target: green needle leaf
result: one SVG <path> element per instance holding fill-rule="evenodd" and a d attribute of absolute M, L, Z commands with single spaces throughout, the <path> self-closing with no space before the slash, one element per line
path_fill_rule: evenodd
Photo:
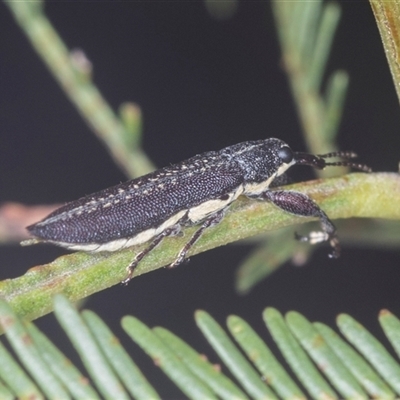
<path fill-rule="evenodd" d="M 98 343 L 104 354 L 126 387 L 135 399 L 139 400 L 156 399 L 160 399 L 160 397 L 144 376 L 138 367 L 129 356 L 118 340 L 104 322 L 92 311 L 86 310 L 82 312 L 82 316 Z"/>
<path fill-rule="evenodd" d="M 195 375 L 211 388 L 219 397 L 227 400 L 240 399 L 247 399 L 248 397 L 229 379 L 225 376 L 203 356 L 197 352 L 177 336 L 165 329 L 160 327 L 153 328 L 153 330 L 171 349 Z"/>
<path fill-rule="evenodd" d="M 360 399 L 367 399 L 367 395 L 354 377 L 348 369 L 331 349 L 313 325 L 304 317 L 300 314 L 292 311 L 286 315 L 286 320 L 289 327 L 301 344 L 317 365 L 320 370 L 328 377 L 334 387 L 339 391 L 343 398 Z"/>
<path fill-rule="evenodd" d="M 400 393 L 400 366 L 393 358 L 380 342 L 367 331 L 364 327 L 351 317 L 345 314 L 340 314 L 337 319 L 337 323 L 339 328 L 348 341 L 352 343 L 358 350 L 371 364 L 397 393 Z"/>
<path fill-rule="evenodd" d="M 57 295 L 54 299 L 54 312 L 57 319 L 67 334 L 81 358 L 84 365 L 98 388 L 106 399 L 119 399 L 123 400 L 129 398 L 105 357 L 82 318 L 77 311 L 65 297 L 61 295 Z"/>
<path fill-rule="evenodd" d="M 370 398 L 385 399 L 395 399 L 395 393 L 391 390 L 374 370 L 370 366 L 354 349 L 329 327 L 321 323 L 314 323 L 313 325 L 322 336 L 329 346 L 347 367 L 369 394 Z"/>
<path fill-rule="evenodd" d="M 232 335 L 241 347 L 248 357 L 255 365 L 262 375 L 265 382 L 272 386 L 275 391 L 284 399 L 289 398 L 295 400 L 304 400 L 306 397 L 290 377 L 264 342 L 250 326 L 247 322 L 237 316 L 228 316 L 228 327 Z"/>
<path fill-rule="evenodd" d="M 272 308 L 267 308 L 263 313 L 263 318 L 275 342 L 296 375 L 305 388 L 306 388 L 313 399 L 336 399 L 337 397 L 335 393 L 321 375 L 309 358 L 306 353 L 301 347 L 286 324 L 281 314 L 276 310 Z"/>
<path fill-rule="evenodd" d="M 155 364 L 161 368 L 164 372 L 181 390 L 186 395 L 191 399 L 217 399 L 207 386 L 195 376 L 192 373 L 188 368 L 155 333 L 138 319 L 131 316 L 127 316 L 122 319 L 122 327 L 131 338 L 154 360 Z"/>
<path fill-rule="evenodd" d="M 277 398 L 261 379 L 259 375 L 240 352 L 229 337 L 217 322 L 207 313 L 203 311 L 197 311 L 195 315 L 196 323 L 211 345 L 225 364 L 250 395 L 254 399 L 275 399 Z"/>

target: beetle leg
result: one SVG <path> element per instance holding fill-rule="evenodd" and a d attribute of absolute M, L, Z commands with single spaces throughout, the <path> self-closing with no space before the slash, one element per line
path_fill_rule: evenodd
<path fill-rule="evenodd" d="M 255 197 L 265 200 L 270 201 L 278 207 L 285 211 L 298 216 L 313 217 L 319 218 L 321 225 L 322 231 L 316 231 L 310 232 L 307 236 L 303 236 L 296 234 L 296 239 L 303 241 L 307 241 L 311 244 L 315 244 L 328 240 L 333 249 L 332 253 L 328 255 L 332 258 L 336 258 L 340 256 L 340 245 L 336 233 L 336 229 L 334 225 L 323 210 L 309 197 L 301 193 L 293 191 L 274 191 L 268 190 Z"/>
<path fill-rule="evenodd" d="M 167 268 L 173 268 L 179 265 L 185 260 L 187 253 L 192 247 L 199 239 L 207 228 L 217 225 L 222 219 L 224 215 L 224 210 L 221 210 L 209 216 L 204 221 L 201 226 L 193 235 L 190 239 L 179 252 L 177 257 Z"/>
<path fill-rule="evenodd" d="M 137 254 L 133 260 L 126 269 L 127 269 L 127 276 L 121 283 L 126 286 L 132 278 L 133 273 L 135 269 L 141 260 L 157 246 L 165 237 L 170 236 L 177 236 L 181 234 L 181 225 L 177 224 L 166 229 L 154 238 L 150 245 Z"/>

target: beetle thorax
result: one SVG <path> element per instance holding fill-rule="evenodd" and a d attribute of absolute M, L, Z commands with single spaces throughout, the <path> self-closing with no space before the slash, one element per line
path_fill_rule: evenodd
<path fill-rule="evenodd" d="M 293 161 L 286 163 L 282 160 L 278 153 L 284 143 L 276 138 L 269 143 L 265 141 L 255 142 L 254 145 L 248 147 L 246 151 L 236 153 L 234 157 L 235 161 L 239 164 L 243 171 L 244 183 L 247 184 L 259 183 L 267 181 L 271 181 L 282 174 L 295 163 Z"/>

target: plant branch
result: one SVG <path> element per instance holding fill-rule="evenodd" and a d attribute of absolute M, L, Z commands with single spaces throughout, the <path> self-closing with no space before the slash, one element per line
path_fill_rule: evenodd
<path fill-rule="evenodd" d="M 55 78 L 67 96 L 92 130 L 106 146 L 118 166 L 130 177 L 140 176 L 154 170 L 154 166 L 140 148 L 141 128 L 141 112 L 137 105 L 130 103 L 121 106 L 121 119 L 116 115 L 91 80 L 91 64 L 81 50 L 69 51 L 57 32 L 42 11 L 43 6 L 42 2 L 30 2 L 4 1 L 7 5 L 34 48 Z"/>
<path fill-rule="evenodd" d="M 322 80 L 324 75 L 334 36 L 339 20 L 341 11 L 338 4 L 330 3 L 323 5 L 321 1 L 305 2 L 284 2 L 277 0 L 272 3 L 282 51 L 282 56 L 284 68 L 288 77 L 307 145 L 311 153 L 318 154 L 326 153 L 336 150 L 335 139 L 341 118 L 346 93 L 348 85 L 348 74 L 343 71 L 334 71 L 328 80 L 328 87 L 325 96 L 321 93 Z M 326 170 L 321 176 L 332 176 L 332 170 Z"/>
<path fill-rule="evenodd" d="M 387 58 L 397 94 L 399 100 L 400 102 L 400 1 L 394 1 L 370 0 L 371 5 L 382 40 L 385 53 Z"/>
<path fill-rule="evenodd" d="M 8 300 L 18 314 L 31 320 L 50 312 L 52 308 L 51 298 L 56 293 L 63 293 L 73 302 L 99 291 L 117 284 L 126 276 L 126 267 L 131 261 L 135 253 L 149 244 L 145 244 L 134 248 L 112 253 L 89 254 L 80 252 L 60 257 L 51 263 L 32 268 L 22 277 L 6 280 L 0 283 L 0 296 Z M 390 173 L 382 173 L 370 174 L 356 173 L 340 177 L 297 184 L 287 187 L 310 195 L 326 212 L 332 219 L 358 217 L 400 220 L 400 209 L 393 199 L 400 197 L 400 178 L 398 174 Z M 308 221 L 312 219 L 294 216 L 280 211 L 273 205 L 265 202 L 252 201 L 241 197 L 231 208 L 221 223 L 214 228 L 208 230 L 193 249 L 191 255 L 265 232 Z M 139 264 L 135 272 L 135 277 L 167 265 L 172 262 L 181 248 L 198 227 L 191 227 L 184 230 L 185 237 L 167 238 Z"/>

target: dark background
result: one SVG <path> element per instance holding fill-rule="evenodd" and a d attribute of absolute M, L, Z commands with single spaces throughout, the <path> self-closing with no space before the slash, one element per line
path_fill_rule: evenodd
<path fill-rule="evenodd" d="M 94 66 L 94 81 L 115 110 L 124 101 L 135 101 L 142 107 L 144 118 L 144 149 L 159 167 L 182 160 L 195 154 L 243 141 L 275 136 L 287 141 L 294 150 L 305 150 L 300 128 L 284 73 L 280 67 L 280 54 L 269 2 L 241 2 L 232 20 L 220 21 L 211 18 L 202 2 L 50 2 L 46 4 L 46 13 L 69 48 L 82 48 Z M 105 319 L 147 372 L 155 370 L 140 350 L 133 345 L 119 327 L 120 318 L 126 314 L 133 314 L 150 326 L 160 325 L 170 329 L 216 360 L 195 326 L 192 315 L 196 309 L 206 309 L 222 324 L 230 313 L 244 317 L 267 338 L 260 314 L 266 305 L 276 307 L 282 312 L 295 309 L 309 318 L 333 325 L 337 314 L 343 312 L 351 314 L 382 339 L 377 320 L 379 310 L 386 307 L 400 317 L 399 272 L 399 252 L 344 248 L 342 257 L 336 261 L 328 260 L 326 248 L 317 249 L 311 262 L 301 269 L 286 265 L 243 298 L 233 291 L 234 271 L 239 262 L 245 258 L 251 247 L 246 245 L 231 245 L 193 257 L 190 263 L 173 271 L 159 270 L 133 280 L 128 287 L 117 286 L 92 296 L 85 305 Z M 0 4 L 0 201 L 16 201 L 28 204 L 39 204 L 69 201 L 127 179 L 114 164 L 103 147 L 89 130 L 37 56 L 5 7 Z M 367 2 L 342 2 L 342 16 L 329 64 L 329 71 L 339 68 L 349 71 L 351 79 L 339 140 L 341 148 L 356 150 L 375 171 L 396 171 L 399 158 L 400 137 L 397 133 L 400 125 L 398 102 L 372 12 Z M 0 248 L 0 278 L 17 277 L 34 265 L 51 261 L 64 251 L 50 246 L 24 248 L 9 245 Z M 51 315 L 39 320 L 39 324 L 63 349 L 70 349 Z M 176 392 L 159 371 L 154 373 L 165 396 L 177 396 Z"/>

